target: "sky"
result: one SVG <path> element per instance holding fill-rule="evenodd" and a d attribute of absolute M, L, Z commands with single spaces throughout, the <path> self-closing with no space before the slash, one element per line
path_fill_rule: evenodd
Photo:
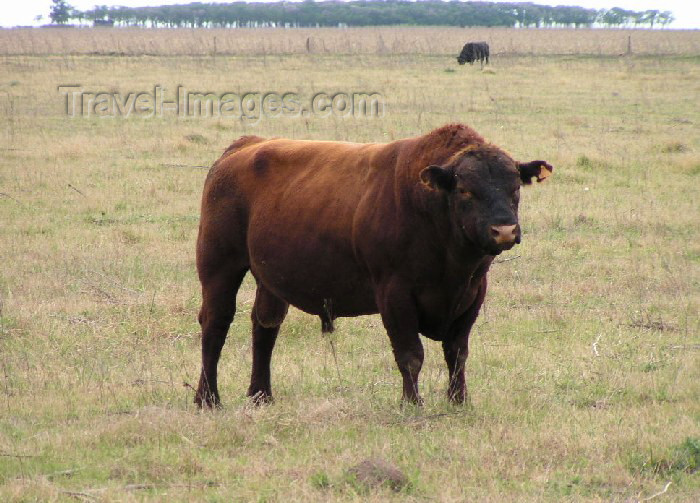
<path fill-rule="evenodd" d="M 591 0 L 560 0 L 552 2 L 545 0 L 527 0 L 533 3 L 547 5 L 576 5 L 588 8 L 605 8 L 620 7 L 626 9 L 638 11 L 652 9 L 672 11 L 676 20 L 670 27 L 675 28 L 691 28 L 700 29 L 700 1 L 696 0 L 616 0 L 607 1 Z M 10 27 L 20 25 L 40 25 L 48 22 L 48 17 L 51 0 L 0 0 L 3 5 L 0 26 Z M 68 0 L 69 4 L 81 10 L 89 9 L 96 5 L 149 6 L 172 4 L 188 4 L 191 0 L 174 1 L 158 0 Z M 198 0 L 204 3 L 223 3 L 227 0 Z M 38 22 L 34 20 L 37 15 L 43 15 L 44 19 Z"/>

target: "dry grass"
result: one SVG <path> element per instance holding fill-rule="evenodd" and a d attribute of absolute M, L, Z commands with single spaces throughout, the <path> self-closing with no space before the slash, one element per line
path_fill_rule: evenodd
<path fill-rule="evenodd" d="M 700 418 L 700 248 L 697 240 L 700 113 L 695 105 L 700 77 L 697 58 L 497 57 L 491 74 L 457 66 L 451 57 L 434 55 L 327 55 L 220 57 L 141 57 L 5 56 L 0 63 L 0 500 L 105 500 L 436 501 L 637 501 L 669 488 L 653 501 L 697 501 L 700 482 L 691 462 L 696 459 Z M 340 378 L 318 320 L 293 309 L 284 325 L 272 364 L 276 404 L 256 410 L 243 399 L 250 369 L 249 315 L 254 291 L 249 277 L 238 297 L 238 310 L 220 366 L 224 411 L 199 413 L 184 382 L 195 384 L 199 368 L 198 285 L 193 264 L 200 192 L 206 170 L 184 167 L 210 164 L 233 138 L 245 134 L 380 142 L 416 134 L 457 119 L 470 124 L 520 159 L 548 159 L 556 168 L 554 178 L 522 193 L 523 243 L 494 268 L 486 306 L 474 332 L 468 369 L 473 408 L 454 408 L 445 401 L 446 373 L 438 345 L 428 341 L 422 378 L 425 409 L 399 408 L 400 382 L 380 320 L 375 316 L 341 320 L 335 338 Z M 127 92 L 180 84 L 199 90 L 295 91 L 306 98 L 316 91 L 375 90 L 387 98 L 387 115 L 381 119 L 266 119 L 253 126 L 225 119 L 68 119 L 55 86 L 68 83 Z M 369 457 L 385 458 L 405 471 L 410 483 L 401 493 L 358 487 L 346 469 Z M 266 32 L 272 41 L 285 38 L 289 32 Z"/>
<path fill-rule="evenodd" d="M 330 28 L 280 29 L 150 29 L 128 28 L 100 29 L 81 28 L 71 29 L 0 29 L 0 55 L 100 54 L 149 55 L 255 55 L 315 53 L 313 54 L 457 54 L 466 41 L 485 40 L 491 45 L 492 54 L 503 55 L 587 54 L 600 55 L 619 55 L 627 52 L 628 37 L 632 36 L 632 52 L 638 55 L 695 55 L 700 53 L 700 41 L 696 32 L 691 30 L 591 30 L 533 29 L 429 27 L 370 27 L 341 29 Z"/>

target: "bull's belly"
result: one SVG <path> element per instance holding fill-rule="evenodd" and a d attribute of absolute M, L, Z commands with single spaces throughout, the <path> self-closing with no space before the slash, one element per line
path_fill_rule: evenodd
<path fill-rule="evenodd" d="M 254 246 L 250 255 L 250 268 L 257 281 L 261 283 L 270 291 L 293 306 L 307 313 L 331 318 L 355 316 L 378 313 L 372 283 L 350 257 L 309 253 L 302 250 L 256 250 Z"/>

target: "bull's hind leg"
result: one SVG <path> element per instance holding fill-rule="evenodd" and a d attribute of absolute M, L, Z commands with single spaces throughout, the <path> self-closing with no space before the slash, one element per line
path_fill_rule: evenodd
<path fill-rule="evenodd" d="M 202 287 L 203 301 L 199 316 L 199 320 L 202 330 L 202 368 L 198 387 L 194 402 L 200 406 L 220 406 L 220 400 L 217 383 L 217 366 L 229 327 L 234 317 L 236 306 L 236 294 L 247 271 L 247 266 L 238 266 L 230 261 L 212 270 L 209 263 L 204 267 L 199 264 Z"/>
<path fill-rule="evenodd" d="M 252 325 L 252 344 L 253 360 L 250 386 L 247 394 L 257 404 L 268 403 L 272 401 L 270 370 L 271 357 L 279 330 L 288 310 L 288 303 L 273 294 L 259 283 L 256 293 L 256 299 L 251 313 Z"/>

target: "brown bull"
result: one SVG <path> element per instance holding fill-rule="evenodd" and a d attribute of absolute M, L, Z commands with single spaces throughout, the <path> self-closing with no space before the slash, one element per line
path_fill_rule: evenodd
<path fill-rule="evenodd" d="M 202 329 L 202 370 L 195 401 L 201 405 L 218 405 L 217 364 L 235 309 L 235 296 L 248 269 L 258 282 L 252 314 L 253 360 L 249 395 L 257 402 L 271 401 L 270 361 L 276 337 L 290 305 L 320 317 L 323 331 L 332 331 L 334 318 L 380 313 L 403 379 L 403 399 L 419 403 L 418 378 L 424 355 L 419 334 L 442 343 L 449 374 L 448 397 L 457 403 L 465 400 L 464 367 L 468 352 L 468 337 L 483 302 L 487 286 L 486 274 L 495 256 L 521 242 L 517 215 L 520 185 L 545 179 L 553 170 L 545 161 L 519 163 L 463 124 L 446 125 L 423 136 L 382 144 L 366 144 L 243 137 L 233 143 L 213 166 L 205 183 L 197 248 L 197 266 L 204 296 L 199 318 Z"/>

